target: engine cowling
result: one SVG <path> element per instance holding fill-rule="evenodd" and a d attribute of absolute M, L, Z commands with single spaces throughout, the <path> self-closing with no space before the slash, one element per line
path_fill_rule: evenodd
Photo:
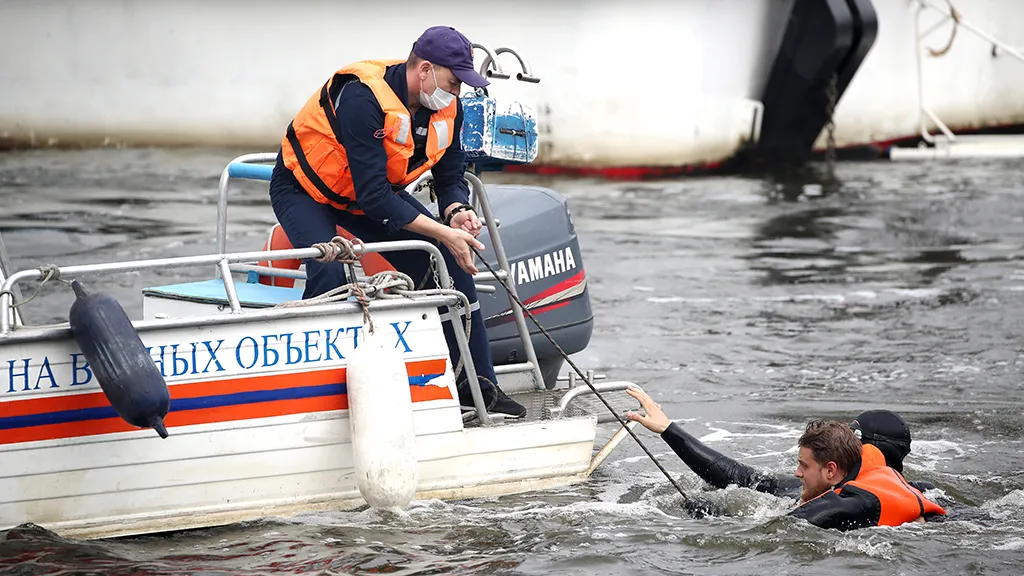
<path fill-rule="evenodd" d="M 517 185 L 486 186 L 493 213 L 500 224 L 499 231 L 510 269 L 509 283 L 513 285 L 521 301 L 568 355 L 586 349 L 592 334 L 594 321 L 584 265 L 578 239 L 567 202 L 561 195 L 547 188 Z M 500 364 L 523 362 L 526 358 L 514 320 L 510 300 L 500 285 L 496 292 L 478 294 L 495 363 Z M 525 320 L 548 386 L 552 387 L 563 361 L 560 355 L 530 319 Z M 478 237 L 487 249 L 481 253 L 495 269 L 498 263 L 486 228 Z"/>

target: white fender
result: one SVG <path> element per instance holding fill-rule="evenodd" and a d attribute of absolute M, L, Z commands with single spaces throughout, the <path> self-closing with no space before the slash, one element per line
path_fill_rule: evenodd
<path fill-rule="evenodd" d="M 357 486 L 364 500 L 373 508 L 405 507 L 410 503 L 416 492 L 419 468 L 415 450 L 416 442 L 408 375 L 403 357 L 392 341 L 379 331 L 372 336 L 364 329 L 364 336 L 350 356 L 347 371 L 347 391 L 353 455 Z"/>

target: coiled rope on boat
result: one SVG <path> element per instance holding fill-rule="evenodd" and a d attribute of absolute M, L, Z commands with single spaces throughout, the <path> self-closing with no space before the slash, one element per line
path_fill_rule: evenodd
<path fill-rule="evenodd" d="M 347 265 L 349 269 L 348 276 L 352 281 L 319 295 L 306 299 L 284 302 L 275 306 L 282 308 L 303 307 L 348 300 L 353 297 L 362 307 L 364 323 L 372 334 L 374 329 L 369 309 L 370 301 L 374 299 L 414 299 L 418 297 L 443 296 L 453 296 L 459 299 L 459 303 L 455 308 L 450 310 L 454 324 L 456 315 L 462 316 L 467 343 L 470 339 L 471 331 L 470 302 L 464 294 L 457 290 L 440 288 L 416 290 L 415 283 L 409 275 L 398 271 L 390 270 L 379 272 L 362 281 L 356 279 L 354 264 L 361 259 L 365 245 L 358 237 L 351 240 L 341 236 L 336 236 L 329 242 L 316 243 L 311 246 L 322 251 L 322 255 L 314 260 L 321 262 L 341 262 Z M 454 374 L 458 375 L 463 368 L 464 358 L 460 355 L 459 363 L 454 367 Z M 435 273 L 435 282 L 440 285 Z"/>

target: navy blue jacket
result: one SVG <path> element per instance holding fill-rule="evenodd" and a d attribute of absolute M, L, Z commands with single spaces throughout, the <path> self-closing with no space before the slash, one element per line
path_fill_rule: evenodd
<path fill-rule="evenodd" d="M 410 196 L 396 193 L 387 179 L 387 156 L 382 140 L 374 135 L 384 127 L 384 113 L 371 89 L 357 80 L 345 84 L 335 83 L 330 94 L 341 127 L 340 142 L 345 149 L 356 194 L 356 203 L 369 219 L 384 223 L 388 234 L 395 235 L 421 213 L 411 202 L 417 202 Z M 457 112 L 451 144 L 431 170 L 440 211 L 454 202 L 468 203 L 469 191 L 463 175 L 466 167 L 460 136 L 463 119 L 462 102 L 457 100 Z M 427 130 L 433 111 L 421 106 L 412 119 L 412 131 L 416 149 L 409 161 L 409 170 L 415 169 L 426 160 Z M 406 78 L 406 64 L 388 66 L 383 78 L 403 103 L 408 101 L 408 88 Z"/>

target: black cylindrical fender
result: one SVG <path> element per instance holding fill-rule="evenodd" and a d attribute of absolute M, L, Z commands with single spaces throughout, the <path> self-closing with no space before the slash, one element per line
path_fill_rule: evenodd
<path fill-rule="evenodd" d="M 76 280 L 71 283 L 77 297 L 69 313 L 71 331 L 100 386 L 117 414 L 128 423 L 141 428 L 152 427 L 164 439 L 168 434 L 163 421 L 170 408 L 170 394 L 164 379 L 124 310 L 115 299 L 107 295 L 90 293 Z"/>

